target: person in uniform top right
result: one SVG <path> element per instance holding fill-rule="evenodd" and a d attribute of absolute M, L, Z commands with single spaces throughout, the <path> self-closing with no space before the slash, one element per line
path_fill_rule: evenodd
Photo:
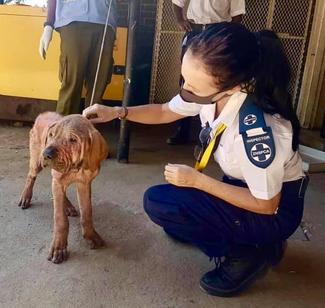
<path fill-rule="evenodd" d="M 152 221 L 163 228 L 166 233 L 174 239 L 194 245 L 216 262 L 216 268 L 202 276 L 199 286 L 209 294 L 219 296 L 233 296 L 244 290 L 273 265 L 277 264 L 283 256 L 285 242 L 299 226 L 303 214 L 304 196 L 308 180 L 303 171 L 301 158 L 298 153 L 300 125 L 293 108 L 288 88 L 290 81 L 290 68 L 279 38 L 274 32 L 268 30 L 252 33 L 241 24 L 224 22 L 209 27 L 191 41 L 184 55 L 182 66 L 184 84 L 179 94 L 168 103 L 160 105 L 154 104 L 127 108 L 96 105 L 87 108 L 83 114 L 95 123 L 108 121 L 117 118 L 148 124 L 170 123 L 186 116 L 200 116 L 202 124 L 199 147 L 195 154 L 197 162 L 194 168 L 186 165 L 169 163 L 165 166 L 164 175 L 168 184 L 153 185 L 144 193 L 144 209 Z M 210 151 L 214 152 L 213 156 L 225 174 L 221 180 L 202 172 Z"/>

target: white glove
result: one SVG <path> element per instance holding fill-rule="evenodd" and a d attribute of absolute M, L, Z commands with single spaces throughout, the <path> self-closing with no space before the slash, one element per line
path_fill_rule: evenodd
<path fill-rule="evenodd" d="M 41 58 L 45 60 L 47 50 L 52 39 L 53 32 L 53 28 L 51 26 L 47 25 L 44 28 L 43 33 L 40 40 L 39 47 L 39 51 Z"/>

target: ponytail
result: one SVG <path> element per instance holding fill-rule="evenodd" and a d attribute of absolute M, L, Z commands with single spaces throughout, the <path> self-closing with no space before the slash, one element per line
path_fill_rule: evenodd
<path fill-rule="evenodd" d="M 261 107 L 266 112 L 272 114 L 277 113 L 291 122 L 293 133 L 292 147 L 294 151 L 298 150 L 299 140 L 300 125 L 296 114 L 293 108 L 292 99 L 288 89 L 291 78 L 291 72 L 289 63 L 280 40 L 274 32 L 269 30 L 264 30 L 253 34 L 256 38 L 259 56 L 255 67 L 254 88 L 253 95 L 255 99 L 255 103 Z"/>

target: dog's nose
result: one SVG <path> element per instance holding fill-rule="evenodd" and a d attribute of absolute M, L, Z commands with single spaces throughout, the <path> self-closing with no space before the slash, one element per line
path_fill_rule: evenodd
<path fill-rule="evenodd" d="M 46 159 L 50 159 L 48 160 L 54 159 L 57 155 L 57 149 L 55 147 L 51 146 L 47 147 L 43 152 L 43 157 Z"/>

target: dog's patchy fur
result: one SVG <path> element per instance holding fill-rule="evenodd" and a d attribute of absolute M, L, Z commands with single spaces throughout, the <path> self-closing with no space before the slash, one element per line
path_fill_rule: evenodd
<path fill-rule="evenodd" d="M 30 132 L 30 166 L 24 189 L 19 202 L 19 206 L 26 210 L 30 206 L 33 192 L 33 188 L 37 175 L 44 167 L 49 166 L 52 170 L 52 191 L 54 202 L 54 227 L 53 238 L 49 254 L 48 259 L 55 263 L 60 263 L 68 258 L 67 246 L 67 242 L 69 227 L 68 216 L 76 216 L 79 214 L 66 196 L 66 190 L 70 184 L 76 184 L 80 211 L 80 218 L 82 229 L 83 237 L 90 242 L 90 248 L 97 248 L 103 246 L 104 242 L 94 229 L 92 221 L 91 188 L 91 182 L 99 173 L 101 161 L 107 157 L 108 153 L 107 145 L 104 139 L 101 135 L 88 120 L 80 115 L 73 115 L 62 117 L 58 114 L 53 112 L 47 112 L 38 116 L 33 127 Z"/>

